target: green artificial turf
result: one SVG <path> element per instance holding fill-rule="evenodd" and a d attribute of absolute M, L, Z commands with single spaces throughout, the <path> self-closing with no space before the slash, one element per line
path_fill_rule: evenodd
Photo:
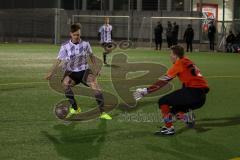
<path fill-rule="evenodd" d="M 195 111 L 196 117 L 196 125 L 194 129 L 187 129 L 182 122 L 176 122 L 175 126 L 176 130 L 176 134 L 170 137 L 158 136 L 152 134 L 162 125 L 157 104 L 158 97 L 146 98 L 141 100 L 135 109 L 131 110 L 116 108 L 110 113 L 114 119 L 110 121 L 102 121 L 95 119 L 85 122 L 76 122 L 67 125 L 54 117 L 53 108 L 55 104 L 64 99 L 64 95 L 56 92 L 49 87 L 48 83 L 44 78 L 55 59 L 60 46 L 35 44 L 0 44 L 0 152 L 0 159 L 23 160 L 21 159 L 41 160 L 45 159 L 58 160 L 64 159 L 71 160 L 149 160 L 147 159 L 156 160 L 160 159 L 167 160 L 184 160 L 188 159 L 195 160 L 212 160 L 214 159 L 223 160 L 240 157 L 240 99 L 238 99 L 240 92 L 240 54 L 214 53 L 203 53 L 195 52 L 187 55 L 194 61 L 201 70 L 203 75 L 207 78 L 211 89 L 207 97 L 206 104 L 200 109 Z M 113 54 L 109 55 L 109 61 L 118 53 L 126 53 L 129 63 L 157 63 L 170 67 L 168 51 L 155 51 L 148 49 L 131 49 L 125 51 L 119 50 L 115 50 Z M 121 103 L 118 93 L 113 86 L 110 76 L 111 67 L 104 66 L 98 79 L 103 90 L 111 93 L 117 97 Z M 96 104 L 94 100 L 90 100 L 85 97 L 78 96 L 77 99 L 81 105 L 84 112 Z M 93 51 L 97 57 L 101 58 L 102 49 L 97 47 L 93 47 Z M 176 79 L 172 83 L 175 89 L 179 88 L 181 85 Z M 119 84 L 124 86 L 119 79 Z"/>

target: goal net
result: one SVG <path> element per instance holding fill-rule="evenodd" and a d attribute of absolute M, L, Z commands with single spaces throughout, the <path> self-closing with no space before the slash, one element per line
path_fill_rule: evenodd
<path fill-rule="evenodd" d="M 236 36 L 238 35 L 239 37 L 240 31 L 240 19 L 233 19 L 235 20 L 227 21 L 218 21 L 216 22 L 216 26 L 219 32 L 218 33 L 217 37 L 218 41 L 217 46 L 218 51 L 226 51 L 226 39 L 229 33 L 229 31 L 233 31 L 231 32 Z"/>

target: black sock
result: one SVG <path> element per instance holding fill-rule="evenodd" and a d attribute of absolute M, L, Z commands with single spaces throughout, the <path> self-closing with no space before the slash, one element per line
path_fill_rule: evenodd
<path fill-rule="evenodd" d="M 70 99 L 69 100 L 70 105 L 71 104 L 73 109 L 76 110 L 77 110 L 77 104 L 75 99 L 74 98 L 74 94 L 71 88 L 69 86 L 69 88 L 65 90 L 65 94 L 66 98 Z"/>
<path fill-rule="evenodd" d="M 106 52 L 103 53 L 103 59 L 105 65 L 106 63 Z"/>
<path fill-rule="evenodd" d="M 95 96 L 99 109 L 101 113 L 104 112 L 104 98 L 102 93 L 97 93 L 99 94 L 95 94 Z"/>

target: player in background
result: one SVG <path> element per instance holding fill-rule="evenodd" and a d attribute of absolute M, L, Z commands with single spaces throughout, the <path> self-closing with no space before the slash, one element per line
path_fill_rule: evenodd
<path fill-rule="evenodd" d="M 168 46 L 169 49 L 172 45 L 172 24 L 169 20 L 167 24 L 166 34 L 166 38 Z"/>
<path fill-rule="evenodd" d="M 179 26 L 176 22 L 173 23 L 172 36 L 172 43 L 173 45 L 177 45 L 178 44 L 178 40 Z"/>
<path fill-rule="evenodd" d="M 162 38 L 163 28 L 161 22 L 158 22 L 157 26 L 154 28 L 155 41 L 156 49 L 157 51 L 158 49 L 161 50 L 162 46 Z"/>
<path fill-rule="evenodd" d="M 216 28 L 213 21 L 211 21 L 209 27 L 208 28 L 208 32 L 209 46 L 211 51 L 214 51 L 215 35 L 216 33 Z"/>
<path fill-rule="evenodd" d="M 62 44 L 56 61 L 52 68 L 45 78 L 48 80 L 55 74 L 58 67 L 61 65 L 65 73 L 63 77 L 62 84 L 65 94 L 66 98 L 68 98 L 71 105 L 69 112 L 66 118 L 70 118 L 73 114 L 77 114 L 81 112 L 81 110 L 76 101 L 72 89 L 76 84 L 82 83 L 87 86 L 92 88 L 95 94 L 95 96 L 99 109 L 101 113 L 100 118 L 105 119 L 112 119 L 108 114 L 104 112 L 104 98 L 102 93 L 100 87 L 97 82 L 96 77 L 90 69 L 87 59 L 89 57 L 96 69 L 96 62 L 89 42 L 84 41 L 80 38 L 81 34 L 81 29 L 79 24 L 73 24 L 70 29 L 71 29 L 70 33 L 71 39 L 66 42 Z M 96 70 L 97 75 L 100 72 Z"/>
<path fill-rule="evenodd" d="M 206 99 L 206 95 L 209 89 L 207 82 L 203 76 L 201 75 L 200 71 L 196 66 L 191 60 L 184 56 L 184 51 L 183 47 L 177 45 L 171 47 L 171 51 L 170 58 L 173 64 L 171 68 L 167 72 L 165 76 L 155 83 L 147 88 L 138 88 L 134 94 L 135 99 L 137 100 L 141 99 L 144 95 L 149 94 L 156 91 L 162 87 L 177 76 L 182 83 L 184 87 L 164 96 L 159 99 L 159 108 L 160 108 L 165 126 L 161 128 L 161 130 L 156 132 L 156 134 L 173 135 L 175 132 L 173 124 L 174 119 L 173 116 L 176 116 L 176 118 L 185 122 L 188 127 L 193 127 L 194 123 L 194 115 L 192 111 L 194 109 L 201 108 L 204 104 Z"/>
<path fill-rule="evenodd" d="M 185 51 L 190 52 L 188 51 L 192 52 L 193 50 L 192 44 L 194 39 L 194 31 L 191 24 L 188 24 L 188 26 L 184 33 L 184 39 L 187 45 L 187 50 Z"/>
<path fill-rule="evenodd" d="M 107 64 L 107 54 L 108 54 L 112 51 L 108 48 L 109 44 L 110 46 L 112 42 L 112 25 L 109 24 L 109 17 L 105 17 L 104 19 L 104 23 L 99 29 L 98 33 L 98 37 L 100 41 L 101 46 L 104 48 L 103 57 L 103 61 L 106 66 Z"/>

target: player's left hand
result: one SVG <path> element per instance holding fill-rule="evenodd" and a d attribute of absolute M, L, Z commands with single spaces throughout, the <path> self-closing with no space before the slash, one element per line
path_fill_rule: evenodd
<path fill-rule="evenodd" d="M 138 88 L 133 94 L 135 100 L 137 101 L 141 99 L 142 97 L 148 93 L 147 90 L 147 88 Z"/>

